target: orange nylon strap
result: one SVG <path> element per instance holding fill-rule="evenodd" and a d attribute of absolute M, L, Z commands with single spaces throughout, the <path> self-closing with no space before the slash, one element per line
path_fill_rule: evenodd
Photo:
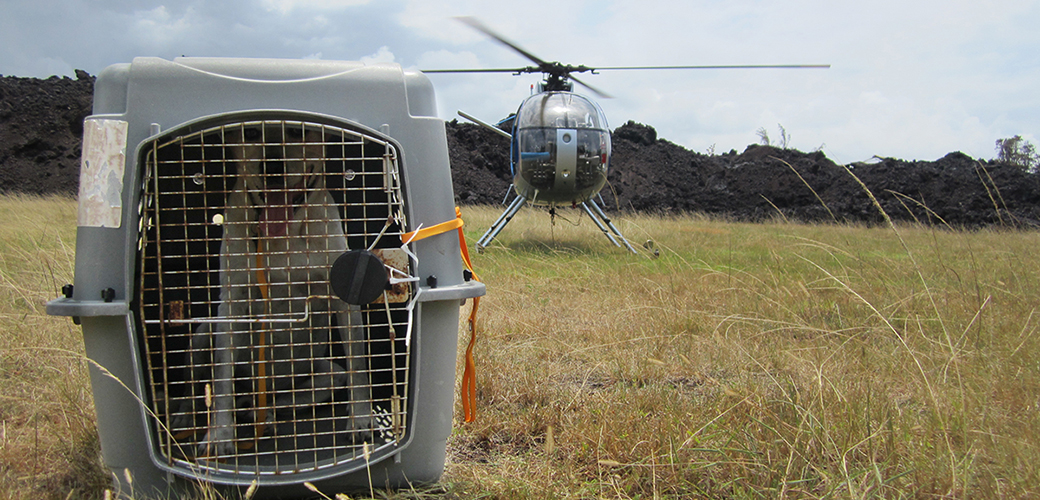
<path fill-rule="evenodd" d="M 476 383 L 475 364 L 473 356 L 473 351 L 477 338 L 477 323 L 476 318 L 479 305 L 480 297 L 474 297 L 468 321 L 470 330 L 470 340 L 466 350 L 465 359 L 465 367 L 462 382 L 462 400 L 465 422 L 471 422 L 475 420 L 476 399 Z M 480 281 L 473 268 L 461 225 L 458 229 L 460 248 L 464 263 L 476 281 Z M 461 208 L 456 207 L 457 220 L 461 220 Z"/>
<path fill-rule="evenodd" d="M 476 318 L 480 297 L 474 297 L 472 306 L 468 321 L 470 332 L 470 340 L 465 353 L 465 366 L 461 386 L 461 398 L 465 422 L 471 422 L 475 420 L 476 395 L 476 378 L 473 351 L 477 337 L 477 323 Z M 415 241 L 456 229 L 458 233 L 460 249 L 464 264 L 471 273 L 476 281 L 480 281 L 473 269 L 470 259 L 466 242 L 462 228 L 464 224 L 460 208 L 456 206 L 456 218 L 433 226 L 400 235 L 403 242 Z"/>
<path fill-rule="evenodd" d="M 259 340 L 258 393 L 258 399 L 259 407 L 257 413 L 257 421 L 254 427 L 254 437 L 259 438 L 263 434 L 266 425 L 267 407 L 269 394 L 266 370 L 266 352 L 267 344 L 266 323 L 261 327 Z M 256 270 L 258 286 L 265 303 L 265 312 L 269 313 L 270 306 L 269 301 L 269 286 L 263 266 L 262 255 L 259 251 L 259 241 L 256 259 Z"/>
<path fill-rule="evenodd" d="M 414 242 L 432 236 L 444 233 L 457 228 L 461 231 L 461 227 L 465 224 L 459 215 L 457 210 L 457 218 L 432 226 L 407 233 L 401 235 L 402 242 Z"/>

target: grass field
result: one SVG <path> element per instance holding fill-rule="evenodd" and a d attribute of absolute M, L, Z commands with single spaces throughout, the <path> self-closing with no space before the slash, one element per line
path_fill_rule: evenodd
<path fill-rule="evenodd" d="M 957 231 L 917 226 L 871 228 L 840 225 L 742 224 L 697 217 L 620 216 L 614 221 L 637 246 L 652 239 L 661 256 L 633 255 L 612 246 L 589 221 L 570 211 L 553 227 L 543 212 L 524 209 L 486 253 L 473 255 L 476 270 L 489 289 L 479 313 L 477 422 L 457 425 L 449 444 L 449 464 L 441 484 L 428 490 L 376 494 L 399 498 L 1040 498 L 1040 255 L 1040 232 L 1003 230 Z M 72 200 L 0 197 L 0 498 L 102 498 L 105 478 L 98 462 L 92 403 L 78 330 L 68 319 L 46 317 L 42 305 L 72 278 L 76 206 Z M 467 237 L 474 242 L 499 213 L 497 207 L 464 207 Z"/>

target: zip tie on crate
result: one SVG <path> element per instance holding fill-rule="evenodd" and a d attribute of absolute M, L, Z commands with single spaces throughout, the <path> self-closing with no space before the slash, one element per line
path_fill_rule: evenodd
<path fill-rule="evenodd" d="M 476 395 L 476 385 L 475 364 L 473 356 L 473 351 L 477 338 L 477 322 L 476 318 L 479 305 L 480 297 L 474 297 L 468 321 L 470 333 L 470 340 L 465 353 L 465 367 L 462 379 L 461 390 L 461 397 L 465 422 L 471 422 L 475 420 Z M 406 243 L 454 230 L 458 231 L 461 256 L 464 264 L 471 274 L 473 279 L 480 282 L 473 268 L 462 228 L 464 224 L 460 208 L 456 207 L 456 218 L 430 227 L 421 229 L 401 235 L 401 239 Z"/>

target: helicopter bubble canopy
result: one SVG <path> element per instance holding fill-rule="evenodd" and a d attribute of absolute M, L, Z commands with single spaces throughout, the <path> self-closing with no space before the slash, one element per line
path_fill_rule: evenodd
<path fill-rule="evenodd" d="M 518 194 L 537 204 L 580 204 L 596 194 L 605 184 L 611 149 L 610 134 L 605 115 L 596 103 L 580 95 L 568 92 L 547 92 L 528 97 L 518 110 L 513 137 L 514 184 Z"/>
<path fill-rule="evenodd" d="M 581 95 L 568 92 L 547 92 L 534 95 L 526 99 L 521 105 L 518 115 L 518 127 L 540 128 L 544 127 L 582 129 L 593 129 L 609 131 L 605 115 L 597 104 Z"/>

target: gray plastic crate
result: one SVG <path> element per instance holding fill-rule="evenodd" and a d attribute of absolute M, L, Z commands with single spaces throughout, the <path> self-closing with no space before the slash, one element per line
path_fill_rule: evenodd
<path fill-rule="evenodd" d="M 443 120 L 436 118 L 433 88 L 425 76 L 393 65 L 334 61 L 201 58 L 141 58 L 103 70 L 96 82 L 93 114 L 85 122 L 74 287 L 48 305 L 48 314 L 70 316 L 82 325 L 87 355 L 103 369 L 90 366 L 104 460 L 122 493 L 130 493 L 123 469 L 132 473 L 134 494 L 177 494 L 200 482 L 233 489 L 259 483 L 258 496 L 309 496 L 302 483 L 309 481 L 330 494 L 346 489 L 403 485 L 436 481 L 442 473 L 451 425 L 460 302 L 484 294 L 483 284 L 464 280 L 457 233 L 452 231 L 405 245 L 402 234 L 456 218 Z"/>

